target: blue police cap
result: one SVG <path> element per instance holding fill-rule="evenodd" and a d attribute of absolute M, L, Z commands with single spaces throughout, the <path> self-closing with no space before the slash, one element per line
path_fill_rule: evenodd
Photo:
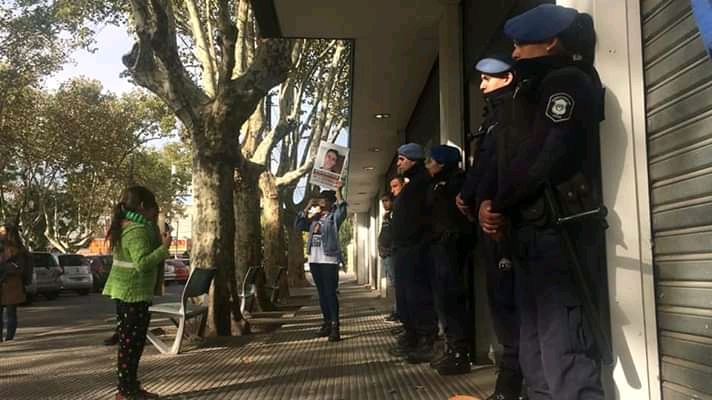
<path fill-rule="evenodd" d="M 546 41 L 555 37 L 570 26 L 578 14 L 576 9 L 561 6 L 552 4 L 542 4 L 521 14 L 511 18 L 505 23 L 504 30 L 504 34 L 516 42 L 527 43 L 538 43 Z"/>
<path fill-rule="evenodd" d="M 476 64 L 475 69 L 479 72 L 484 74 L 493 75 L 501 74 L 512 70 L 514 62 L 511 56 L 506 55 L 502 54 L 501 55 L 492 55 L 481 60 Z"/>
<path fill-rule="evenodd" d="M 437 145 L 430 148 L 430 158 L 440 164 L 453 164 L 459 162 L 461 159 L 460 151 L 455 147 L 447 145 Z"/>

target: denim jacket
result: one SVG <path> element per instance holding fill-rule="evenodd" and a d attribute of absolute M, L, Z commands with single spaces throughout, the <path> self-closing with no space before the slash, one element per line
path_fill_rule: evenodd
<path fill-rule="evenodd" d="M 324 255 L 332 257 L 336 257 L 339 262 L 343 261 L 339 238 L 339 229 L 346 217 L 347 209 L 347 203 L 343 201 L 332 207 L 330 213 L 319 221 L 322 223 L 321 230 L 321 236 Z M 307 253 L 311 252 L 312 239 L 314 226 L 318 221 L 310 222 L 306 217 L 304 211 L 300 211 L 297 215 L 295 223 L 295 228 L 302 231 L 309 232 L 307 244 Z"/>

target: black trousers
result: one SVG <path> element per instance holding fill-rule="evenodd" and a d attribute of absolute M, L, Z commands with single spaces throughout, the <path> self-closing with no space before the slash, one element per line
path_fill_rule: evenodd
<path fill-rule="evenodd" d="M 520 326 L 517 305 L 517 293 L 515 269 L 504 271 L 499 268 L 499 262 L 504 256 L 513 261 L 514 257 L 510 250 L 513 245 L 510 240 L 508 247 L 498 243 L 480 231 L 479 241 L 480 239 L 481 259 L 485 266 L 488 301 L 493 322 L 494 331 L 498 341 L 502 347 L 496 391 L 516 396 L 520 394 L 523 376 L 519 359 Z"/>
<path fill-rule="evenodd" d="M 467 247 L 469 243 L 466 237 L 458 234 L 445 234 L 437 241 L 431 244 L 429 248 L 430 263 L 432 264 L 432 283 L 435 302 L 442 307 L 441 313 L 444 325 L 444 332 L 448 347 L 458 352 L 469 352 L 469 345 L 468 340 L 471 330 L 470 319 L 467 313 L 467 293 L 465 283 L 465 267 Z"/>
<path fill-rule="evenodd" d="M 119 342 L 118 345 L 117 368 L 118 382 L 118 389 L 121 394 L 128 397 L 136 395 L 140 389 L 140 383 L 137 378 L 138 365 L 143 352 L 150 319 L 149 306 L 148 302 L 127 303 L 122 301 L 117 301 Z"/>
<path fill-rule="evenodd" d="M 339 269 L 337 264 L 330 264 L 310 263 L 310 270 L 316 286 L 321 310 L 325 321 L 339 322 L 339 305 L 336 291 L 338 287 L 338 275 Z"/>
<path fill-rule="evenodd" d="M 394 250 L 396 281 L 396 296 L 401 300 L 398 304 L 399 313 L 407 334 L 419 336 L 435 336 L 438 329 L 436 311 L 435 313 L 432 285 L 433 267 L 430 261 L 428 246 L 421 244 L 415 245 L 397 246 Z"/>

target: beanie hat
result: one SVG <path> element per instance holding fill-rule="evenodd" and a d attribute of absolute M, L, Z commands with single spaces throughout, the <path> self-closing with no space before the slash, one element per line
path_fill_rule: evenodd
<path fill-rule="evenodd" d="M 430 148 L 430 158 L 440 164 L 455 164 L 459 162 L 461 158 L 460 150 L 455 147 L 447 145 L 437 145 Z"/>
<path fill-rule="evenodd" d="M 401 145 L 398 149 L 398 154 L 407 158 L 414 161 L 419 160 L 423 160 L 425 157 L 424 150 L 422 146 L 418 144 L 414 143 L 406 143 L 408 144 Z"/>

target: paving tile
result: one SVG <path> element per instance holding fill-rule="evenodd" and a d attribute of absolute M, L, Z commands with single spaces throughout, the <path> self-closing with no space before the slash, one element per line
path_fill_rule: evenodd
<path fill-rule="evenodd" d="M 139 372 L 142 381 L 147 389 L 163 395 L 165 399 L 246 400 L 262 399 L 315 400 L 444 400 L 455 394 L 484 395 L 492 390 L 494 375 L 492 367 L 477 368 L 470 374 L 442 378 L 426 364 L 410 365 L 387 354 L 387 349 L 395 342 L 389 331 L 393 326 L 382 319 L 391 304 L 365 287 L 354 283 L 344 283 L 340 288 L 342 341 L 335 344 L 314 336 L 321 320 L 313 289 L 298 289 L 295 298 L 304 304 L 311 294 L 311 304 L 286 313 L 256 313 L 253 322 L 257 332 L 261 327 L 280 326 L 275 330 L 264 328 L 264 332 L 235 338 L 215 338 L 187 345 L 185 352 L 175 356 L 162 355 L 147 344 Z M 0 400 L 112 399 L 115 392 L 115 348 L 102 346 L 100 341 L 111 332 L 112 303 L 98 298 L 93 306 L 94 319 L 83 315 L 80 323 L 69 317 L 61 319 L 52 326 L 27 326 L 20 329 L 17 341 L 0 343 Z"/>

